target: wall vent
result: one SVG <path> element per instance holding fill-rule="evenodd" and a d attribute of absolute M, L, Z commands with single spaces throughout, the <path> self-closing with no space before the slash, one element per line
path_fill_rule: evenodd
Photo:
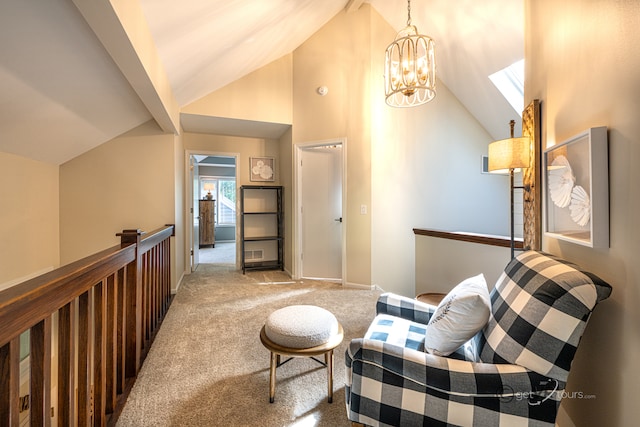
<path fill-rule="evenodd" d="M 245 250 L 244 252 L 246 261 L 256 261 L 263 260 L 264 258 L 264 252 L 261 248 L 256 250 Z"/>

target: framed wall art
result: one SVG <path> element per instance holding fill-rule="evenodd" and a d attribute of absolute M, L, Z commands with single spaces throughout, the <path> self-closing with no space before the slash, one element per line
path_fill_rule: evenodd
<path fill-rule="evenodd" d="M 609 247 L 609 200 L 607 127 L 595 127 L 581 133 L 561 143 L 547 149 L 544 154 L 545 202 L 545 235 L 551 237 L 590 247 Z"/>
<path fill-rule="evenodd" d="M 271 157 L 250 157 L 250 181 L 255 182 L 275 182 L 275 158 Z"/>

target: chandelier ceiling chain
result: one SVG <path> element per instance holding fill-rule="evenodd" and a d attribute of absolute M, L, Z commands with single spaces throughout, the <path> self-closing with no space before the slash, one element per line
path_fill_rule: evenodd
<path fill-rule="evenodd" d="M 385 100 L 388 105 L 396 107 L 407 107 L 420 105 L 430 101 L 436 96 L 435 83 L 436 79 L 435 70 L 435 44 L 429 36 L 419 34 L 417 28 L 412 24 L 410 0 L 407 0 L 407 26 L 397 34 L 395 40 L 386 48 L 385 63 Z"/>

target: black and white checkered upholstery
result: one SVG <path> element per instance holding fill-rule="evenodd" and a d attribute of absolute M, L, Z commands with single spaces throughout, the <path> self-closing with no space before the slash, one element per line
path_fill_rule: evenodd
<path fill-rule="evenodd" d="M 574 355 L 590 314 L 597 303 L 610 295 L 611 287 L 596 276 L 582 271 L 578 266 L 551 255 L 534 252 L 526 252 L 511 262 L 503 272 L 491 294 L 492 308 L 490 320 L 482 335 L 480 360 L 487 363 L 508 363 L 520 365 L 560 381 L 566 381 Z"/>
<path fill-rule="evenodd" d="M 530 251 L 520 255 L 508 265 L 492 293 L 492 313 L 488 326 L 448 358 L 424 353 L 424 329 L 436 307 L 407 298 L 391 294 L 382 294 L 377 305 L 377 315 L 364 338 L 352 340 L 345 354 L 347 369 L 346 403 L 349 420 L 373 426 L 459 425 L 464 426 L 553 426 L 564 388 L 569 366 L 591 311 L 598 302 L 610 295 L 611 288 L 599 278 L 581 271 L 574 265 L 547 254 Z"/>

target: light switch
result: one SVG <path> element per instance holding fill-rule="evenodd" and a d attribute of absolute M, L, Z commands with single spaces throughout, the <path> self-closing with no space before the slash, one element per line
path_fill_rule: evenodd
<path fill-rule="evenodd" d="M 367 213 L 367 206 L 366 204 L 362 204 L 360 208 L 360 214 L 362 215 L 366 215 Z"/>

